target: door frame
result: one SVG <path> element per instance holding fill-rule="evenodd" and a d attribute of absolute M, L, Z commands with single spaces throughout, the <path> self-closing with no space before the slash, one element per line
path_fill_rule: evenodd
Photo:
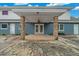
<path fill-rule="evenodd" d="M 39 24 L 35 24 L 35 34 L 44 34 L 44 28 L 44 24 Z M 43 26 L 43 31 L 42 29 L 43 32 L 40 32 L 41 29 L 40 28 L 41 25 Z M 38 26 L 38 32 L 36 32 L 36 26 Z"/>
<path fill-rule="evenodd" d="M 10 25 L 10 34 L 15 34 L 15 25 L 16 24 L 12 23 Z M 13 31 L 13 32 L 12 33 L 12 31 Z"/>
<path fill-rule="evenodd" d="M 78 24 L 74 24 L 74 35 L 78 35 L 79 32 L 78 27 L 79 25 Z"/>

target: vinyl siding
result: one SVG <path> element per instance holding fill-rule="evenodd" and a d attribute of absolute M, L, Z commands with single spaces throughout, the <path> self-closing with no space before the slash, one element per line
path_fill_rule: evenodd
<path fill-rule="evenodd" d="M 64 33 L 68 35 L 70 35 L 74 34 L 74 24 L 64 23 Z M 53 23 L 44 23 L 44 34 L 52 34 L 53 32 Z M 35 28 L 35 27 L 33 23 L 26 23 L 25 26 L 26 24 L 25 29 L 25 33 L 30 34 L 34 34 L 35 30 L 34 32 Z M 10 23 L 6 23 L 8 24 L 8 28 L 6 29 L 1 29 L 1 24 L 3 23 L 0 23 L 0 34 L 10 34 Z M 20 23 L 16 22 L 15 25 L 15 34 L 20 34 Z M 60 22 L 59 24 L 61 24 Z"/>
<path fill-rule="evenodd" d="M 44 24 L 44 34 L 52 34 L 53 32 L 53 23 L 48 23 Z"/>
<path fill-rule="evenodd" d="M 74 24 L 64 24 L 64 33 L 69 35 L 70 33 L 71 35 L 74 34 Z"/>
<path fill-rule="evenodd" d="M 34 34 L 34 24 L 30 23 L 26 23 L 25 26 L 25 33 L 28 34 Z M 15 25 L 15 34 L 20 34 L 20 23 L 15 23 L 16 27 Z"/>
<path fill-rule="evenodd" d="M 35 27 L 33 23 L 27 23 L 25 26 L 25 30 L 26 34 L 34 34 L 34 31 Z"/>
<path fill-rule="evenodd" d="M 0 35 L 5 35 L 11 33 L 9 32 L 10 30 L 10 23 L 0 23 Z M 6 29 L 2 29 L 1 26 L 2 28 L 2 24 L 7 24 L 8 25 Z"/>
<path fill-rule="evenodd" d="M 15 34 L 20 34 L 20 23 L 15 23 Z"/>
<path fill-rule="evenodd" d="M 60 21 L 61 20 L 71 20 L 70 17 L 70 13 L 68 12 L 66 12 L 64 13 L 58 17 Z"/>
<path fill-rule="evenodd" d="M 2 15 L 2 11 L 4 10 L 0 10 L 0 22 L 2 20 L 6 21 L 7 18 L 9 22 L 11 20 L 17 20 L 21 18 L 13 12 L 12 11 L 8 11 L 8 15 Z"/>
<path fill-rule="evenodd" d="M 64 23 L 64 32 L 65 34 L 70 35 L 74 34 L 74 24 Z M 50 24 L 44 24 L 44 29 L 45 27 L 44 31 L 44 34 L 49 34 L 53 33 L 53 23 L 48 23 Z M 60 22 L 59 24 L 61 24 Z"/>

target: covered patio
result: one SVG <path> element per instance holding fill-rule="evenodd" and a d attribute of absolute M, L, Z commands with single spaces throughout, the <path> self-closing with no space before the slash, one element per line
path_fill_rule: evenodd
<path fill-rule="evenodd" d="M 67 8 L 62 8 L 58 7 L 60 8 L 56 7 L 15 7 L 11 10 L 14 12 L 18 15 L 20 16 L 20 28 L 21 32 L 20 30 L 21 34 L 21 37 L 20 35 L 21 39 L 26 40 L 24 39 L 29 40 L 53 40 L 58 39 L 58 16 L 62 15 L 65 11 L 66 12 L 72 8 L 65 7 Z M 39 21 L 41 20 L 51 19 L 52 17 L 53 25 L 53 35 L 49 36 L 50 35 L 40 34 L 35 34 L 29 35 L 25 35 L 25 21 L 26 21 L 29 20 L 30 22 L 29 18 L 32 19 L 32 23 L 34 19 L 36 22 L 36 23 L 40 23 L 38 22 L 43 23 Z M 28 20 L 26 20 L 26 19 L 27 19 Z M 49 20 L 49 21 L 50 21 L 51 20 Z"/>

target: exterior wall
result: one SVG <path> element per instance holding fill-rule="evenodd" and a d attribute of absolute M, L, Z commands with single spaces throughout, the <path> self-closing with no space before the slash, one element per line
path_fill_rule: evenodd
<path fill-rule="evenodd" d="M 73 35 L 74 33 L 74 24 L 64 23 L 64 33 L 68 35 Z"/>
<path fill-rule="evenodd" d="M 20 34 L 20 23 L 15 23 L 15 34 Z"/>
<path fill-rule="evenodd" d="M 74 24 L 64 23 L 64 33 L 68 35 L 70 35 L 74 34 Z M 44 34 L 52 34 L 53 32 L 53 23 L 45 23 L 44 26 Z M 26 34 L 34 34 L 35 27 L 33 23 L 27 23 L 25 28 L 26 30 L 25 29 Z M 8 28 L 6 29 L 1 29 L 1 24 L 3 23 L 0 23 L 0 34 L 10 34 L 10 23 L 6 23 L 8 24 Z M 20 23 L 15 23 L 15 34 L 20 34 Z M 60 22 L 59 24 L 61 24 Z"/>
<path fill-rule="evenodd" d="M 25 29 L 26 34 L 34 34 L 34 24 L 32 23 L 27 23 L 25 28 L 26 30 Z M 1 24 L 3 23 L 0 23 L 0 35 L 6 35 L 4 34 L 9 35 L 10 33 L 10 24 L 12 23 L 5 23 L 8 24 L 8 28 L 6 29 L 1 29 Z M 16 21 L 15 26 L 15 34 L 18 34 L 16 35 L 20 34 L 20 23 L 17 23 Z"/>
<path fill-rule="evenodd" d="M 70 16 L 69 12 L 66 12 L 60 16 L 59 17 L 60 20 L 70 20 Z"/>
<path fill-rule="evenodd" d="M 52 34 L 53 32 L 53 23 L 48 23 L 44 24 L 44 34 Z"/>
<path fill-rule="evenodd" d="M 74 24 L 72 24 L 64 23 L 64 33 L 68 35 L 73 35 L 74 33 Z M 53 23 L 48 23 L 50 24 L 44 24 L 45 31 L 44 29 L 45 32 L 43 33 L 48 34 L 52 34 L 53 32 Z M 60 22 L 59 24 L 61 24 Z"/>
<path fill-rule="evenodd" d="M 0 23 L 0 35 L 5 35 L 11 33 L 9 32 L 10 30 L 10 24 L 9 23 L 5 23 L 9 26 L 5 29 L 2 29 L 1 26 L 2 23 Z"/>
<path fill-rule="evenodd" d="M 0 23 L 0 35 L 9 35 L 10 33 L 10 24 L 12 23 L 5 23 L 8 24 L 8 28 L 6 29 L 1 29 L 1 24 L 6 24 L 4 23 Z M 15 25 L 15 34 L 20 34 L 20 27 L 19 23 L 14 23 Z"/>
<path fill-rule="evenodd" d="M 34 34 L 34 32 L 35 28 L 33 23 L 27 23 L 25 26 L 26 31 L 25 29 L 26 34 Z"/>
<path fill-rule="evenodd" d="M 0 19 L 11 19 L 9 20 L 14 19 L 20 19 L 20 17 L 11 11 L 8 11 L 8 15 L 2 15 L 2 10 L 0 10 Z"/>
<path fill-rule="evenodd" d="M 25 24 L 25 33 L 28 34 L 34 34 L 34 24 L 30 23 L 26 23 L 28 24 Z M 20 23 L 15 23 L 16 27 L 15 25 L 15 34 L 20 34 Z"/>

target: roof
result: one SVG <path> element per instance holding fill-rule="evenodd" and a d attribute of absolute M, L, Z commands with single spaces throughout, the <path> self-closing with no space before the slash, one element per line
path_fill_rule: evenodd
<path fill-rule="evenodd" d="M 79 18 L 76 18 L 71 16 L 70 20 L 61 20 L 58 22 L 70 23 L 79 23 Z"/>
<path fill-rule="evenodd" d="M 71 20 L 75 21 L 79 21 L 79 18 L 73 17 L 71 15 Z"/>
<path fill-rule="evenodd" d="M 66 23 L 79 23 L 79 18 L 71 17 L 71 19 L 69 20 L 60 20 L 59 18 L 59 22 Z M 0 19 L 0 22 L 20 22 L 20 19 Z M 40 20 L 40 22 L 49 23 L 49 22 L 53 22 L 52 19 L 48 20 L 49 19 L 43 19 L 45 20 Z M 27 22 L 31 23 L 29 22 L 35 23 L 39 21 L 35 19 L 34 21 L 30 21 L 31 19 L 25 21 Z"/>
<path fill-rule="evenodd" d="M 34 7 L 22 6 L 13 6 L 9 7 L 0 7 L 0 10 L 6 9 L 10 10 L 15 9 L 62 9 L 60 8 L 64 9 L 68 9 L 69 10 L 73 8 L 74 7 L 60 7 L 62 6 L 55 7 L 57 6 L 53 7 Z M 0 19 L 0 22 L 20 22 L 20 20 L 18 19 Z M 59 22 L 78 22 L 79 24 L 79 19 L 72 17 L 71 16 L 71 20 L 59 20 Z M 48 20 L 48 19 L 43 20 L 45 19 L 41 19 L 41 21 L 46 22 L 53 22 L 52 19 Z M 30 22 L 31 19 L 27 21 L 28 22 Z M 33 21 L 35 22 L 39 21 L 37 20 Z M 33 22 L 32 20 L 31 22 Z"/>
<path fill-rule="evenodd" d="M 59 16 L 65 12 L 66 12 L 72 9 L 74 7 L 67 7 L 57 6 L 43 7 L 44 6 L 39 7 L 35 7 L 21 6 L 11 6 L 7 7 L 0 7 L 0 10 L 8 10 L 12 11 L 18 15 L 20 16 L 24 16 L 27 15 L 25 16 L 31 15 L 35 15 L 37 13 L 35 12 L 40 12 L 39 15 L 49 15 L 52 16 L 50 15 L 55 16 Z M 28 14 L 28 12 L 29 12 L 29 13 Z M 45 13 L 46 13 L 47 14 L 45 14 Z"/>
<path fill-rule="evenodd" d="M 74 7 L 66 7 L 64 6 L 65 7 L 59 6 L 54 6 L 46 7 L 42 6 L 38 7 L 34 7 L 24 6 L 10 6 L 4 7 L 0 6 L 0 9 L 62 9 L 60 8 L 65 9 L 72 9 Z"/>

